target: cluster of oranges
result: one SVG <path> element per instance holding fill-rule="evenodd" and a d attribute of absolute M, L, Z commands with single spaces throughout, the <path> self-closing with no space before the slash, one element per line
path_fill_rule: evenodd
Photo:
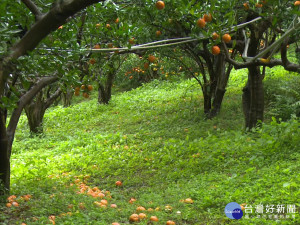
<path fill-rule="evenodd" d="M 6 203 L 6 207 L 10 208 L 13 207 L 19 207 L 19 201 L 28 201 L 33 197 L 30 194 L 24 195 L 19 198 L 18 199 L 16 195 L 12 195 L 7 198 L 8 203 Z"/>
<path fill-rule="evenodd" d="M 80 90 L 83 90 L 83 94 L 82 94 L 84 98 L 89 98 L 90 94 L 89 96 L 89 92 L 93 90 L 93 86 L 91 85 L 83 85 L 80 87 L 75 87 L 74 91 L 74 95 L 77 96 L 81 95 L 80 94 Z"/>

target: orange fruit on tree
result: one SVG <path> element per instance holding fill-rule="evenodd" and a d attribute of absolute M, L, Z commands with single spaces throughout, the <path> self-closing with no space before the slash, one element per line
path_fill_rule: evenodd
<path fill-rule="evenodd" d="M 144 69 L 148 69 L 149 67 L 149 63 L 145 62 L 147 63 L 144 63 Z"/>
<path fill-rule="evenodd" d="M 83 94 L 84 99 L 85 98 L 89 98 L 89 94 L 85 92 Z"/>
<path fill-rule="evenodd" d="M 130 76 L 129 79 L 133 79 L 133 76 Z"/>
<path fill-rule="evenodd" d="M 113 44 L 111 43 L 109 43 L 107 44 L 108 48 L 113 48 Z"/>
<path fill-rule="evenodd" d="M 84 86 L 83 84 L 81 87 L 82 90 L 85 90 L 86 88 L 85 84 Z"/>
<path fill-rule="evenodd" d="M 132 214 L 129 218 L 130 223 L 131 222 L 135 222 L 139 221 L 139 217 L 138 214 Z"/>
<path fill-rule="evenodd" d="M 119 23 L 120 19 L 119 21 L 119 18 L 116 18 L 115 23 Z"/>
<path fill-rule="evenodd" d="M 257 8 L 262 8 L 263 5 L 260 3 L 256 3 L 255 6 Z"/>
<path fill-rule="evenodd" d="M 248 3 L 246 2 L 247 3 L 243 3 L 243 6 L 245 10 L 249 10 L 249 8 L 250 8 Z"/>
<path fill-rule="evenodd" d="M 212 51 L 213 56 L 214 55 L 216 55 L 220 54 L 220 50 L 219 46 L 213 46 L 211 51 Z"/>
<path fill-rule="evenodd" d="M 6 207 L 11 208 L 12 204 L 11 203 L 7 203 L 6 206 Z"/>
<path fill-rule="evenodd" d="M 87 88 L 90 92 L 91 91 L 93 90 L 93 86 L 92 85 L 88 85 Z"/>
<path fill-rule="evenodd" d="M 160 220 L 156 217 L 158 216 L 151 216 L 150 219 L 150 221 L 153 221 L 156 222 Z"/>
<path fill-rule="evenodd" d="M 94 64 L 96 63 L 96 60 L 93 58 L 89 60 L 89 63 L 93 65 Z"/>
<path fill-rule="evenodd" d="M 116 181 L 115 185 L 116 183 L 116 186 L 122 186 L 122 182 L 120 181 Z"/>
<path fill-rule="evenodd" d="M 136 43 L 134 41 L 134 37 L 133 37 L 129 39 L 129 43 L 132 44 Z"/>
<path fill-rule="evenodd" d="M 95 28 L 100 28 L 101 27 L 101 23 L 100 25 L 99 23 L 95 25 L 97 27 Z"/>
<path fill-rule="evenodd" d="M 152 55 L 149 55 L 148 60 L 152 63 L 156 61 L 156 57 Z"/>
<path fill-rule="evenodd" d="M 115 222 L 113 222 L 112 225 L 121 225 L 119 223 Z"/>
<path fill-rule="evenodd" d="M 163 33 L 159 30 L 156 31 L 156 36 L 159 36 Z"/>
<path fill-rule="evenodd" d="M 212 35 L 212 39 L 215 40 L 219 38 L 219 36 L 215 31 Z"/>
<path fill-rule="evenodd" d="M 201 28 L 204 28 L 206 24 L 206 21 L 202 18 L 201 18 L 197 20 L 197 26 Z"/>
<path fill-rule="evenodd" d="M 175 222 L 170 220 L 166 222 L 166 225 L 175 225 Z"/>
<path fill-rule="evenodd" d="M 79 92 L 80 91 L 80 87 L 77 86 L 75 89 L 75 93 L 76 91 Z"/>
<path fill-rule="evenodd" d="M 295 1 L 294 4 L 294 6 L 300 6 L 300 1 Z"/>
<path fill-rule="evenodd" d="M 212 20 L 212 16 L 209 12 L 209 14 L 204 14 L 203 18 L 205 21 L 206 22 L 211 22 Z"/>
<path fill-rule="evenodd" d="M 155 5 L 155 7 L 159 10 L 161 10 L 165 8 L 165 3 L 162 1 L 157 1 Z"/>
<path fill-rule="evenodd" d="M 101 48 L 99 44 L 96 44 L 96 46 L 95 44 L 93 48 L 96 49 L 100 49 Z"/>
<path fill-rule="evenodd" d="M 106 24 L 106 28 L 109 29 L 111 28 L 110 24 Z"/>
<path fill-rule="evenodd" d="M 227 33 L 228 34 L 224 34 L 222 37 L 222 39 L 225 43 L 229 43 L 231 40 L 231 36 Z"/>

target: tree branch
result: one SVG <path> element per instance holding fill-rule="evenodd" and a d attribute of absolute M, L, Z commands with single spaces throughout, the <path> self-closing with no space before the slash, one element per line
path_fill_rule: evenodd
<path fill-rule="evenodd" d="M 53 76 L 50 77 L 44 77 L 39 80 L 35 85 L 20 98 L 17 104 L 17 106 L 13 111 L 11 115 L 9 123 L 7 129 L 7 134 L 9 139 L 9 143 L 13 143 L 14 135 L 19 119 L 23 109 L 34 97 L 37 93 L 41 91 L 41 89 L 48 85 L 57 81 L 59 77 Z"/>
<path fill-rule="evenodd" d="M 30 0 L 22 0 L 22 1 L 30 11 L 34 14 L 36 21 L 40 20 L 41 19 L 43 14 L 41 12 L 37 6 Z"/>
<path fill-rule="evenodd" d="M 32 51 L 46 36 L 55 30 L 60 26 L 65 23 L 68 18 L 76 13 L 82 9 L 88 6 L 98 2 L 105 1 L 103 0 L 61 0 L 56 2 L 48 13 L 44 15 L 41 19 L 34 24 L 31 28 L 23 37 L 23 38 L 12 47 L 10 55 L 8 57 L 11 59 L 15 59 L 21 56 L 26 54 L 28 51 Z"/>
<path fill-rule="evenodd" d="M 300 72 L 300 65 L 298 64 L 292 63 L 288 60 L 287 55 L 287 45 L 289 41 L 288 37 L 282 44 L 281 49 L 281 57 L 282 63 L 285 69 L 286 70 L 296 72 Z"/>
<path fill-rule="evenodd" d="M 44 104 L 45 109 L 49 108 L 53 103 L 60 95 L 62 92 L 61 88 L 58 88 L 56 92 L 46 100 L 45 105 Z"/>

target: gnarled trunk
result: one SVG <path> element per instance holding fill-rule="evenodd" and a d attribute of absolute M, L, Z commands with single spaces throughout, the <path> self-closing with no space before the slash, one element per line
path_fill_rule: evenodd
<path fill-rule="evenodd" d="M 108 73 L 107 78 L 105 85 L 106 86 L 102 85 L 99 81 L 98 96 L 98 102 L 101 104 L 108 104 L 111 98 L 111 93 L 113 82 L 115 75 L 115 71 L 112 71 Z"/>
<path fill-rule="evenodd" d="M 253 66 L 248 68 L 248 81 L 246 85 L 243 90 L 242 103 L 243 101 L 243 108 L 245 119 L 245 124 L 246 128 L 250 129 L 256 126 L 259 121 L 263 121 L 264 113 L 264 99 L 263 84 L 262 79 L 263 81 L 263 77 L 260 73 L 260 71 L 259 67 L 258 67 Z"/>
<path fill-rule="evenodd" d="M 0 195 L 2 195 L 9 191 L 10 187 L 10 152 L 8 146 L 9 143 L 7 134 L 6 129 L 6 123 L 5 114 L 1 108 L 0 113 Z M 1 188 L 3 187 L 4 189 Z"/>

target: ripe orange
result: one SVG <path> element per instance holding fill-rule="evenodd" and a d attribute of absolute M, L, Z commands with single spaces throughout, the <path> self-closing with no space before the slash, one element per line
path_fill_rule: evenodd
<path fill-rule="evenodd" d="M 15 202 L 10 203 L 14 206 L 17 207 L 19 207 L 19 203 L 14 201 Z"/>
<path fill-rule="evenodd" d="M 300 6 L 300 1 L 295 1 L 294 4 L 294 6 Z"/>
<path fill-rule="evenodd" d="M 96 49 L 100 49 L 101 48 L 99 44 L 97 44 L 92 48 Z"/>
<path fill-rule="evenodd" d="M 139 220 L 139 218 L 138 214 L 133 214 L 129 217 L 129 221 L 134 222 L 140 221 Z"/>
<path fill-rule="evenodd" d="M 83 84 L 81 87 L 82 90 L 85 90 L 86 88 L 85 84 L 84 86 Z"/>
<path fill-rule="evenodd" d="M 113 222 L 112 225 L 121 225 L 119 223 L 115 222 Z"/>
<path fill-rule="evenodd" d="M 155 5 L 158 10 L 161 10 L 165 8 L 165 3 L 162 1 L 157 1 Z"/>
<path fill-rule="evenodd" d="M 156 32 L 156 36 L 159 36 L 163 33 L 159 30 L 157 31 Z"/>
<path fill-rule="evenodd" d="M 212 51 L 213 56 L 214 55 L 216 55 L 220 54 L 220 48 L 217 46 L 213 46 L 211 51 Z"/>
<path fill-rule="evenodd" d="M 117 205 L 115 204 L 111 204 L 110 207 L 113 208 L 117 208 Z"/>
<path fill-rule="evenodd" d="M 255 6 L 257 8 L 262 8 L 263 5 L 259 3 L 256 3 Z"/>
<path fill-rule="evenodd" d="M 122 186 L 122 182 L 120 181 L 116 181 L 115 185 L 116 183 L 116 186 Z"/>
<path fill-rule="evenodd" d="M 99 23 L 95 25 L 97 27 L 95 28 L 100 28 L 101 27 L 101 23 L 100 25 Z"/>
<path fill-rule="evenodd" d="M 212 35 L 212 39 L 215 40 L 219 38 L 219 36 L 215 31 Z"/>
<path fill-rule="evenodd" d="M 188 198 L 184 200 L 184 203 L 192 204 L 194 201 L 190 198 Z"/>
<path fill-rule="evenodd" d="M 150 219 L 150 221 L 153 221 L 156 222 L 160 220 L 155 216 L 151 216 Z"/>
<path fill-rule="evenodd" d="M 109 43 L 107 44 L 108 48 L 113 48 L 113 44 L 111 43 Z"/>
<path fill-rule="evenodd" d="M 93 90 L 93 86 L 92 85 L 88 85 L 87 88 L 90 92 L 91 91 Z"/>
<path fill-rule="evenodd" d="M 119 21 L 119 18 L 116 18 L 115 23 L 119 23 L 120 19 Z"/>
<path fill-rule="evenodd" d="M 137 207 L 136 211 L 145 211 L 146 209 L 144 207 L 140 206 L 138 207 Z"/>
<path fill-rule="evenodd" d="M 209 13 L 208 15 L 206 14 L 205 13 L 203 19 L 207 22 L 211 22 L 212 20 L 212 15 Z"/>
<path fill-rule="evenodd" d="M 246 2 L 247 3 L 243 3 L 244 8 L 245 10 L 249 10 L 249 8 L 250 8 L 248 3 Z"/>
<path fill-rule="evenodd" d="M 226 43 L 229 43 L 231 40 L 231 36 L 229 34 L 225 34 L 222 36 L 222 40 Z"/>
<path fill-rule="evenodd" d="M 108 201 L 104 199 L 103 199 L 99 202 L 102 204 L 107 205 L 108 203 Z"/>
<path fill-rule="evenodd" d="M 9 208 L 13 205 L 11 203 L 7 203 L 6 206 L 7 207 Z"/>
<path fill-rule="evenodd" d="M 175 222 L 170 220 L 166 222 L 166 225 L 175 225 Z"/>
<path fill-rule="evenodd" d="M 133 76 L 130 76 L 129 79 L 133 79 Z"/>
<path fill-rule="evenodd" d="M 96 60 L 93 58 L 89 60 L 89 63 L 93 65 L 94 64 L 96 63 Z"/>
<path fill-rule="evenodd" d="M 80 87 L 76 87 L 75 89 L 75 93 L 76 91 L 79 92 L 80 91 Z"/>
<path fill-rule="evenodd" d="M 133 37 L 129 39 L 129 42 L 131 45 L 134 44 L 134 38 Z"/>
<path fill-rule="evenodd" d="M 152 55 L 149 55 L 148 60 L 152 63 L 156 61 L 156 57 Z"/>
<path fill-rule="evenodd" d="M 144 219 L 148 216 L 144 213 L 141 213 L 137 216 L 139 216 L 139 219 Z"/>
<path fill-rule="evenodd" d="M 149 63 L 145 62 L 147 63 L 144 63 L 144 69 L 148 69 L 149 67 Z"/>
<path fill-rule="evenodd" d="M 206 21 L 202 18 L 201 18 L 197 20 L 197 26 L 201 28 L 204 28 L 206 24 Z"/>
<path fill-rule="evenodd" d="M 109 29 L 111 28 L 110 24 L 106 24 L 106 28 Z"/>
<path fill-rule="evenodd" d="M 134 204 L 132 203 L 136 201 L 136 199 L 135 198 L 131 198 L 129 201 L 130 204 Z"/>
<path fill-rule="evenodd" d="M 84 99 L 85 98 L 89 98 L 89 94 L 85 92 L 83 94 Z"/>

